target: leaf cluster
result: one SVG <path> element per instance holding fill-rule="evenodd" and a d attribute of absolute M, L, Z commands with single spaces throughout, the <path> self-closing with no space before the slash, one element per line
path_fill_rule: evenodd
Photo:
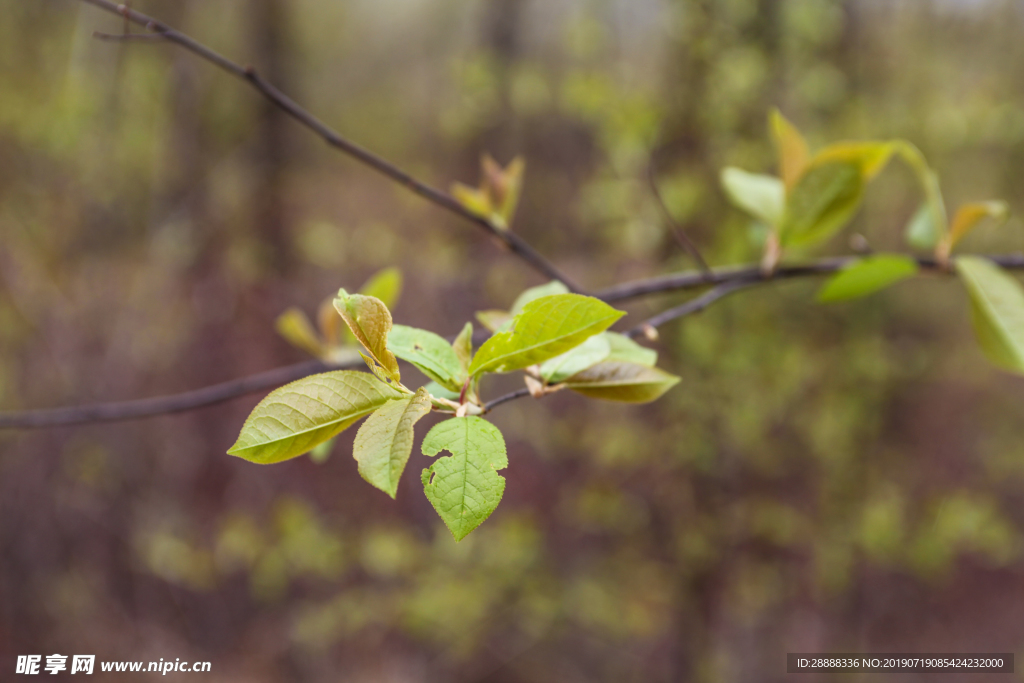
<path fill-rule="evenodd" d="M 955 247 L 986 219 L 1005 221 L 1009 210 L 1003 201 L 970 202 L 959 207 L 949 222 L 937 175 L 917 148 L 905 140 L 838 142 L 813 154 L 800 132 L 776 110 L 770 114 L 769 127 L 778 155 L 779 176 L 751 173 L 735 168 L 725 168 L 720 176 L 726 195 L 734 205 L 768 228 L 762 265 L 767 272 L 773 270 L 788 248 L 803 248 L 821 244 L 849 224 L 861 206 L 866 185 L 877 176 L 894 156 L 901 159 L 913 170 L 925 198 L 905 229 L 905 241 L 916 250 L 930 250 L 937 266 L 960 274 L 970 297 L 975 330 L 982 350 L 995 365 L 1024 375 L 1024 292 L 1019 283 L 990 261 L 975 256 L 952 257 Z M 822 287 L 817 300 L 829 304 L 867 296 L 920 273 L 920 259 L 908 254 L 874 254 L 850 261 Z"/>
<path fill-rule="evenodd" d="M 679 380 L 654 366 L 658 354 L 609 329 L 624 313 L 595 298 L 567 292 L 563 284 L 554 282 L 522 292 L 509 311 L 483 312 L 478 318 L 494 325 L 492 335 L 474 352 L 472 323 L 467 323 L 451 343 L 432 331 L 394 324 L 388 307 L 369 285 L 353 295 L 342 288 L 332 302 L 333 311 L 359 345 L 370 373 L 345 370 L 314 375 L 275 390 L 256 406 L 229 453 L 258 464 L 278 463 L 328 445 L 340 432 L 366 417 L 355 437 L 353 454 L 361 477 L 394 498 L 413 448 L 415 424 L 433 410 L 448 417 L 430 430 L 422 443 L 422 454 L 433 457 L 446 450 L 449 454 L 423 470 L 421 480 L 425 494 L 456 540 L 461 540 L 494 512 L 504 492 L 505 480 L 498 472 L 508 466 L 504 439 L 496 427 L 481 417 L 486 410 L 479 391 L 481 379 L 490 374 L 520 371 L 535 397 L 566 388 L 588 397 L 630 403 L 655 401 Z M 278 328 L 298 346 L 323 357 L 332 321 L 322 314 L 320 338 L 293 313 Z M 431 380 L 413 391 L 404 384 L 398 361 L 406 361 Z"/>

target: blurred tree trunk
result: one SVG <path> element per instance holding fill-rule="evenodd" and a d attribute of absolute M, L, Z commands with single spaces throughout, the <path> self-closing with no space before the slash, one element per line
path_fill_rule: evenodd
<path fill-rule="evenodd" d="M 179 229 L 184 226 L 185 235 L 177 237 L 188 241 L 194 251 L 193 267 L 202 269 L 202 264 L 210 259 L 220 231 L 213 229 L 207 224 L 209 217 L 205 179 L 209 168 L 209 157 L 206 153 L 205 131 L 201 115 L 201 97 L 197 80 L 197 69 L 202 69 L 191 54 L 177 49 L 173 53 L 170 86 L 171 106 L 169 164 L 173 170 L 167 185 L 162 191 L 163 200 L 159 209 L 164 226 L 160 229 Z M 160 12 L 172 26 L 183 25 L 189 10 L 190 2 L 164 2 Z"/>
<path fill-rule="evenodd" d="M 524 0 L 493 0 L 489 4 L 484 18 L 483 37 L 485 46 L 494 58 L 496 70 L 497 84 L 502 109 L 499 125 L 504 128 L 512 117 L 512 110 L 510 92 L 512 67 L 520 56 L 523 21 Z"/>
<path fill-rule="evenodd" d="M 287 274 L 294 266 L 289 231 L 286 201 L 286 187 L 289 152 L 288 119 L 283 112 L 266 100 L 261 100 L 256 134 L 255 173 L 253 188 L 254 228 L 260 239 L 264 265 L 277 275 Z M 258 70 L 266 79 L 284 92 L 292 92 L 286 61 L 286 46 L 288 31 L 288 11 L 286 0 L 255 0 L 252 4 L 252 21 L 251 32 Z"/>

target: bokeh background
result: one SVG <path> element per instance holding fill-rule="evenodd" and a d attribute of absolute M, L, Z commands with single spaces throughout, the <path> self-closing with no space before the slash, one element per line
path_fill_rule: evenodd
<path fill-rule="evenodd" d="M 947 278 L 923 277 L 866 300 L 823 308 L 814 302 L 817 281 L 790 282 L 747 292 L 661 331 L 661 364 L 684 380 L 656 405 L 629 408 L 566 395 L 508 403 L 492 415 L 510 445 L 505 498 L 489 521 L 456 546 L 420 491 L 416 449 L 395 502 L 360 480 L 351 456 L 352 429 L 322 465 L 305 458 L 263 468 L 224 455 L 259 394 L 191 413 L 115 424 L 0 434 L 0 679 L 11 680 L 16 654 L 93 653 L 100 659 L 212 661 L 202 680 L 268 682 L 775 681 L 785 679 L 785 652 L 1024 651 L 1024 385 L 990 368 L 974 345 L 962 286 Z M 526 190 L 515 229 L 590 288 L 693 267 L 659 214 L 646 178 L 652 158 L 669 207 L 716 265 L 757 260 L 757 234 L 727 205 L 716 180 L 722 165 L 773 170 L 765 114 L 777 105 L 818 145 L 844 138 L 907 138 L 922 148 L 941 174 L 948 203 L 1003 197 L 1019 214 L 1024 156 L 1024 7 L 1014 0 L 136 0 L 136 5 L 263 73 L 338 130 L 441 187 L 476 180 L 480 153 L 527 158 Z M 39 408 L 175 393 L 304 359 L 273 331 L 275 317 L 291 305 L 310 313 L 337 287 L 356 288 L 381 267 L 398 266 L 406 281 L 395 319 L 451 336 L 480 309 L 507 307 L 521 289 L 543 281 L 479 232 L 327 148 L 236 81 L 172 45 L 99 43 L 92 31 L 120 32 L 121 21 L 74 0 L 0 0 L 0 410 Z M 823 253 L 847 253 L 854 232 L 878 249 L 902 249 L 902 228 L 921 200 L 910 172 L 894 164 L 870 188 L 866 209 Z M 968 251 L 1019 250 L 1024 226 L 1014 220 L 970 236 Z M 628 305 L 634 321 L 684 299 L 665 294 Z M 512 379 L 483 388 L 492 397 L 516 385 Z"/>

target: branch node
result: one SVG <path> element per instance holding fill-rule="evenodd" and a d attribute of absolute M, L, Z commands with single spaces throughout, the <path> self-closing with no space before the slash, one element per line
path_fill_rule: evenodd
<path fill-rule="evenodd" d="M 868 255 L 874 252 L 867 238 L 862 233 L 855 233 L 850 238 L 849 243 L 850 247 L 855 253 Z"/>
<path fill-rule="evenodd" d="M 535 398 L 541 398 L 547 393 L 545 385 L 540 381 L 528 375 L 524 377 L 525 383 L 531 397 Z"/>

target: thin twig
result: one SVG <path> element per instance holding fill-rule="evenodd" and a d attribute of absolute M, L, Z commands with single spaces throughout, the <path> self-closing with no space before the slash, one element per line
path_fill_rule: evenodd
<path fill-rule="evenodd" d="M 767 281 L 833 273 L 857 258 L 855 256 L 824 259 L 807 264 L 779 267 L 772 273 L 765 274 L 758 265 L 750 265 L 716 268 L 709 274 L 697 271 L 691 271 L 669 274 L 615 285 L 595 293 L 594 296 L 608 302 L 617 302 L 655 294 L 703 288 L 707 286 L 736 281 Z"/>
<path fill-rule="evenodd" d="M 675 239 L 691 256 L 705 275 L 711 275 L 711 269 L 697 246 L 690 238 L 684 229 L 671 213 L 661 193 L 657 183 L 657 176 L 653 154 L 649 161 L 647 169 L 648 180 L 652 193 L 664 216 Z"/>
<path fill-rule="evenodd" d="M 657 328 L 665 323 L 703 311 L 707 307 L 728 295 L 740 290 L 761 283 L 754 281 L 735 281 L 721 284 L 706 292 L 680 305 L 667 310 L 646 320 L 639 325 L 623 333 L 627 336 L 632 338 L 644 336 L 650 328 Z"/>
<path fill-rule="evenodd" d="M 162 33 L 134 34 L 129 33 L 121 34 L 112 34 L 94 31 L 93 38 L 103 41 L 110 42 L 158 42 L 166 40 L 166 36 Z"/>
<path fill-rule="evenodd" d="M 583 292 L 581 288 L 515 233 L 500 228 L 488 219 L 473 213 L 448 194 L 424 183 L 374 153 L 343 137 L 260 76 L 253 67 L 239 65 L 159 20 L 107 0 L 80 0 L 126 19 L 180 46 L 249 84 L 271 102 L 304 126 L 318 135 L 330 145 L 440 207 L 473 223 L 490 234 L 514 254 L 544 276 L 561 281 L 573 292 Z"/>
<path fill-rule="evenodd" d="M 243 378 L 173 395 L 126 401 L 41 410 L 0 413 L 0 428 L 17 428 L 28 429 L 91 423 L 109 422 L 136 419 L 187 411 L 220 403 L 249 394 L 260 392 L 294 381 L 318 372 L 356 366 L 356 364 L 328 366 L 319 361 L 314 360 L 274 369 Z"/>
<path fill-rule="evenodd" d="M 778 267 L 773 273 L 762 273 L 759 265 L 750 265 L 716 268 L 709 275 L 695 271 L 669 274 L 615 285 L 597 292 L 592 295 L 607 302 L 623 301 L 649 295 L 694 289 L 736 280 L 765 282 L 800 277 L 830 274 L 861 258 L 856 255 L 823 259 L 805 264 Z M 983 256 L 1004 269 L 1015 270 L 1024 270 L 1024 255 L 1018 254 Z M 930 258 L 916 258 L 917 264 L 922 271 L 948 275 L 949 271 Z"/>
<path fill-rule="evenodd" d="M 530 392 L 528 388 L 523 388 L 497 398 L 489 402 L 484 405 L 484 412 L 485 414 L 501 404 L 521 398 L 529 396 Z"/>

